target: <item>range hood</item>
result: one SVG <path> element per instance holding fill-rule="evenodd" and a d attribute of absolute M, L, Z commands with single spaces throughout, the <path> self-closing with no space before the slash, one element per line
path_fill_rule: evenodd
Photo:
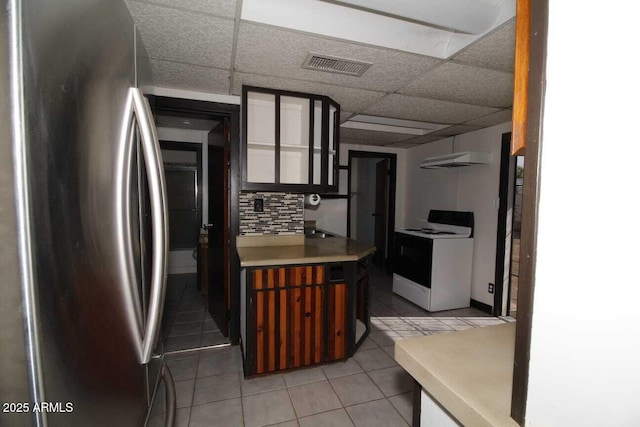
<path fill-rule="evenodd" d="M 491 153 L 479 152 L 460 152 L 428 158 L 421 162 L 420 167 L 426 169 L 449 168 L 467 166 L 478 164 L 488 164 L 491 160 Z"/>

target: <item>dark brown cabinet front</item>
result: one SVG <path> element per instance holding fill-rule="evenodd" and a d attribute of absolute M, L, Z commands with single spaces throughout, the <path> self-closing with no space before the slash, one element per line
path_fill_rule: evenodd
<path fill-rule="evenodd" d="M 296 368 L 345 358 L 347 354 L 346 341 L 348 296 L 346 283 L 329 283 L 324 264 L 304 266 L 253 269 L 248 271 L 247 327 L 245 361 L 245 374 L 251 375 Z"/>

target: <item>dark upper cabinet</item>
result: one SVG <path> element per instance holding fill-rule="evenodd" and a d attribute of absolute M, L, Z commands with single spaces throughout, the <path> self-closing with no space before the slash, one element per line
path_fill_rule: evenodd
<path fill-rule="evenodd" d="M 243 86 L 242 97 L 242 190 L 261 191 L 278 191 L 312 193 L 332 192 L 338 190 L 339 132 L 340 105 L 328 97 L 280 90 Z"/>

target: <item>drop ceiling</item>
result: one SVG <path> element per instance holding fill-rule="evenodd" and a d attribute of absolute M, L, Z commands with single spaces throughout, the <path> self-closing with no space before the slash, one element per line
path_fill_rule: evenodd
<path fill-rule="evenodd" d="M 243 84 L 326 95 L 340 103 L 342 124 L 355 116 L 394 119 L 435 124 L 426 135 L 387 128 L 345 125 L 341 131 L 341 143 L 409 148 L 450 136 L 510 121 L 512 101 L 515 21 L 513 16 L 515 0 L 446 0 L 476 6 L 494 14 L 490 19 L 483 15 L 483 24 L 468 21 L 459 25 L 462 30 L 423 25 L 424 8 L 443 0 L 403 0 L 402 17 L 388 11 L 372 13 L 359 5 L 365 1 L 302 0 L 126 0 L 139 31 L 151 63 L 153 86 L 226 95 L 240 95 Z M 310 53 L 355 60 L 373 64 L 359 77 L 301 68 Z M 411 17 L 411 7 L 416 8 L 415 21 Z M 447 22 L 447 16 L 439 16 L 440 22 Z"/>

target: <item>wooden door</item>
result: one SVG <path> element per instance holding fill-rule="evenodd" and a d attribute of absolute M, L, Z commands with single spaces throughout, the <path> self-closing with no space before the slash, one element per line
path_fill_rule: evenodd
<path fill-rule="evenodd" d="M 247 354 L 249 361 L 247 368 L 247 374 L 256 374 L 300 367 L 319 363 L 323 361 L 324 322 L 324 295 L 325 271 L 324 266 L 301 266 L 261 269 L 252 270 L 251 274 L 250 293 L 247 321 Z"/>
<path fill-rule="evenodd" d="M 229 297 L 229 272 L 228 235 L 228 174 L 229 149 L 209 145 L 208 150 L 209 217 L 208 232 L 208 309 L 211 316 L 225 337 L 229 335 L 227 310 Z"/>
<path fill-rule="evenodd" d="M 384 159 L 376 163 L 375 209 L 374 242 L 376 250 L 373 260 L 375 265 L 381 269 L 385 268 L 386 255 L 387 237 L 388 187 L 388 160 Z"/>

